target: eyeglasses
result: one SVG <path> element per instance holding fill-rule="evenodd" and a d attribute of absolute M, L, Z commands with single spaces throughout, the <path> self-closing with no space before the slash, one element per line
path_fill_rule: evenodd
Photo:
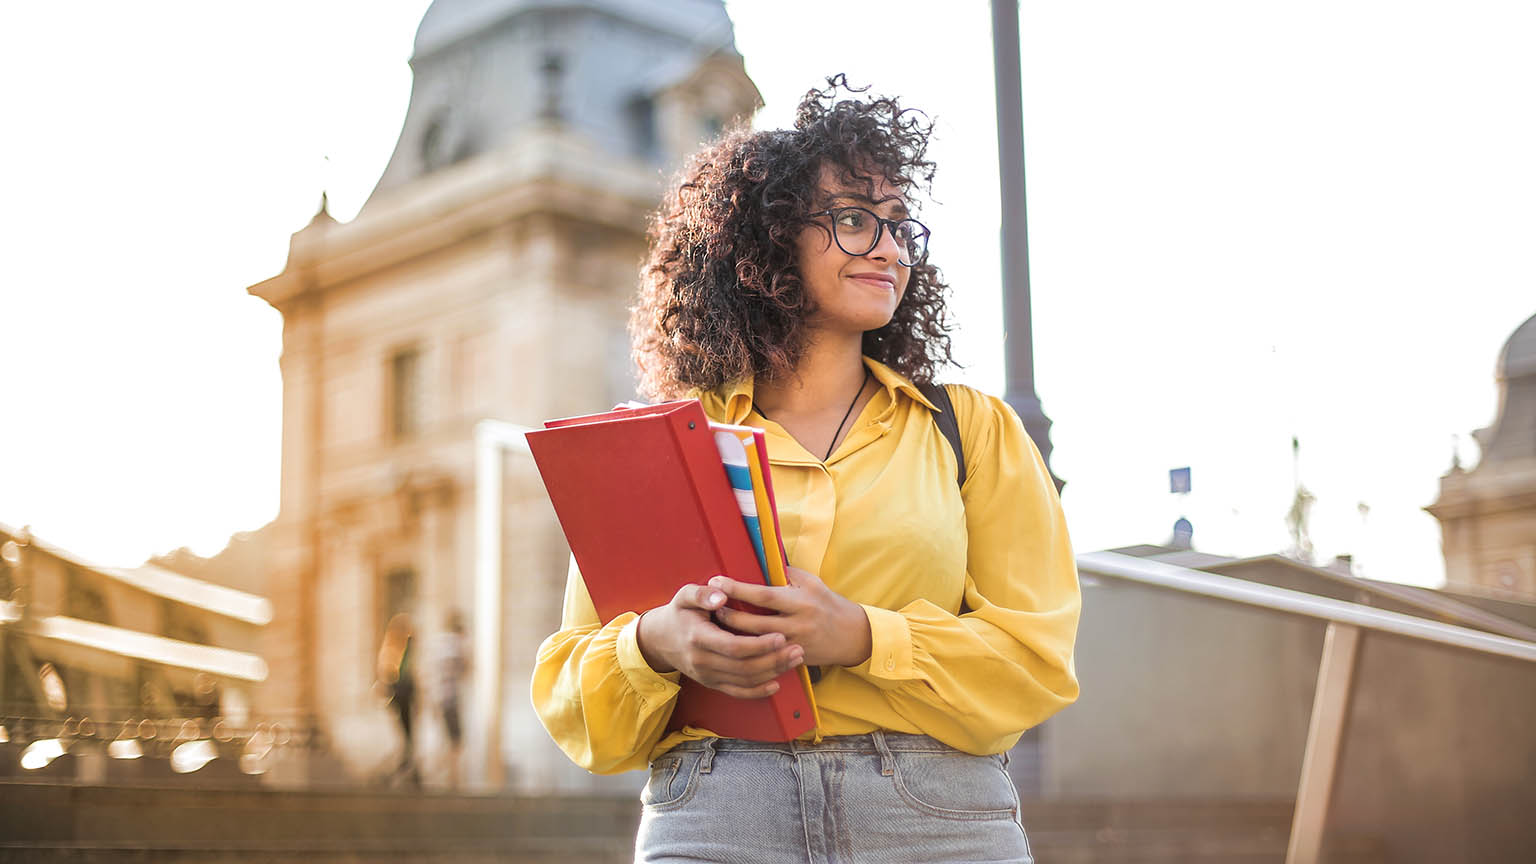
<path fill-rule="evenodd" d="M 859 206 L 846 206 L 827 209 L 809 214 L 812 218 L 830 214 L 835 242 L 844 253 L 856 257 L 867 255 L 879 244 L 883 231 L 888 227 L 900 250 L 899 264 L 911 268 L 925 259 L 930 231 L 915 219 L 907 218 L 895 220 L 885 219 L 866 208 Z"/>

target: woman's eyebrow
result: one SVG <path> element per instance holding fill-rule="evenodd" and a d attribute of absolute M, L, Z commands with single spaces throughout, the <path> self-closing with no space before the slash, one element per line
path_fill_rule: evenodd
<path fill-rule="evenodd" d="M 894 202 L 893 213 L 905 217 L 909 212 L 903 200 L 898 196 L 890 196 L 877 201 L 864 194 L 853 192 L 838 192 L 831 197 L 834 202 L 845 200 L 856 202 L 873 207 L 886 202 Z"/>

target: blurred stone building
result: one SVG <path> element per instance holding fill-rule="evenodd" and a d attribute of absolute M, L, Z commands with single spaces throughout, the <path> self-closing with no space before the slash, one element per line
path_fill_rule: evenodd
<path fill-rule="evenodd" d="M 1441 522 L 1448 587 L 1514 594 L 1527 600 L 1536 599 L 1536 315 L 1515 329 L 1501 351 L 1496 372 L 1500 393 L 1498 414 L 1492 425 L 1473 434 L 1482 451 L 1478 464 L 1470 472 L 1457 464 L 1442 478 L 1439 499 L 1427 509 Z"/>
<path fill-rule="evenodd" d="M 267 667 L 260 655 L 263 628 L 272 618 L 272 606 L 264 597 L 147 564 L 132 568 L 102 566 L 17 528 L 0 525 L 0 777 L 40 782 L 206 785 L 256 782 L 235 767 L 257 720 L 282 722 L 283 717 L 252 717 L 252 695 L 267 677 Z M 170 749 L 186 740 L 216 738 L 217 758 L 180 777 L 170 769 Z M 259 774 L 276 762 L 266 759 L 244 765 L 248 773 Z M 50 741 L 62 744 L 51 753 L 29 746 Z M 112 752 L 107 745 L 115 740 L 132 749 Z M 29 749 L 42 758 L 27 760 Z"/>
<path fill-rule="evenodd" d="M 281 513 L 270 528 L 268 588 L 275 612 L 263 653 L 272 669 L 262 706 L 310 715 L 351 778 L 366 777 L 393 761 L 396 732 L 373 686 L 375 653 L 388 618 L 411 612 L 419 641 L 418 667 L 431 695 L 429 639 L 451 611 L 472 612 L 475 599 L 475 427 L 486 417 L 529 426 L 547 418 L 606 409 L 634 394 L 624 321 L 643 255 L 645 223 L 679 158 L 761 104 L 734 45 L 733 27 L 720 0 L 437 0 L 426 12 L 415 37 L 412 97 L 394 155 L 355 221 L 339 224 L 323 208 L 293 237 L 284 272 L 249 288 L 284 315 Z M 527 685 L 536 646 L 557 624 L 568 552 L 531 461 L 511 453 L 503 465 L 500 752 L 490 757 L 505 768 L 506 785 L 529 791 L 586 788 L 590 781 L 554 749 L 528 706 Z M 417 748 L 430 754 L 440 729 L 424 710 Z M 291 782 L 323 782 L 319 759 Z"/>

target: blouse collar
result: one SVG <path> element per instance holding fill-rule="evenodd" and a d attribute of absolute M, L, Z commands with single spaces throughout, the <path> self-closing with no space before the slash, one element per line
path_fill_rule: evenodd
<path fill-rule="evenodd" d="M 712 391 L 690 393 L 690 398 L 699 398 L 708 416 L 722 418 L 725 423 L 741 424 L 752 410 L 754 394 L 754 381 L 750 377 Z M 901 392 L 936 413 L 940 410 L 928 400 L 908 378 L 865 355 L 862 360 L 874 379 L 881 385 L 894 406 L 897 392 Z"/>

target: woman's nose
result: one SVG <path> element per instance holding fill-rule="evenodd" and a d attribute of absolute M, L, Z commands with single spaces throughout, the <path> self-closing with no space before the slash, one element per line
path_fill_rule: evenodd
<path fill-rule="evenodd" d="M 900 259 L 901 249 L 890 226 L 882 224 L 876 245 L 864 256 L 881 261 L 896 261 Z"/>

